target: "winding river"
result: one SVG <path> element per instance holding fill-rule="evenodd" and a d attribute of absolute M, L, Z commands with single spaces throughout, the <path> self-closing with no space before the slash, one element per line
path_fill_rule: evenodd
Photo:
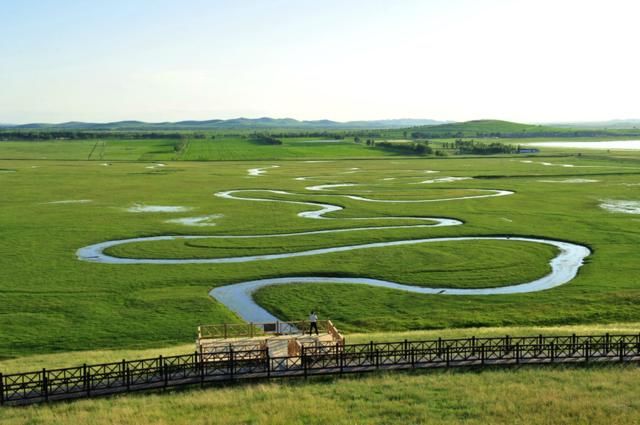
<path fill-rule="evenodd" d="M 428 222 L 420 224 L 346 228 L 291 233 L 251 235 L 187 236 L 162 236 L 135 238 L 102 242 L 81 248 L 76 253 L 79 260 L 91 262 L 113 264 L 206 264 L 243 263 L 319 255 L 357 250 L 428 243 L 476 240 L 491 240 L 520 241 L 545 244 L 556 247 L 559 252 L 550 262 L 552 271 L 547 275 L 534 281 L 502 287 L 470 289 L 414 286 L 376 279 L 297 276 L 247 281 L 214 288 L 209 294 L 248 322 L 270 322 L 278 319 L 253 301 L 252 294 L 257 290 L 270 285 L 323 283 L 361 284 L 423 294 L 450 295 L 481 295 L 514 294 L 540 291 L 553 288 L 571 281 L 576 275 L 585 258 L 590 254 L 590 250 L 583 246 L 567 242 L 547 239 L 522 237 L 471 237 L 448 237 L 401 240 L 316 249 L 287 253 L 196 259 L 121 258 L 109 255 L 104 252 L 107 248 L 131 243 L 186 239 L 224 239 L 273 238 L 307 235 L 380 230 L 388 229 L 454 226 L 464 224 L 460 220 L 437 217 L 386 217 L 332 218 L 324 215 L 342 210 L 341 206 L 328 203 L 321 203 L 243 196 L 249 193 L 262 193 L 288 196 L 297 194 L 279 190 L 233 190 L 214 193 L 219 198 L 255 202 L 274 202 L 309 206 L 313 208 L 297 213 L 299 217 L 312 219 L 335 220 L 422 220 Z M 513 191 L 482 189 L 473 189 L 480 194 L 456 197 L 420 200 L 381 200 L 352 195 L 321 195 L 316 192 L 315 196 L 339 196 L 364 202 L 405 203 L 420 203 L 439 202 L 496 197 L 512 195 Z M 306 189 L 317 191 L 347 184 L 313 186 Z"/>

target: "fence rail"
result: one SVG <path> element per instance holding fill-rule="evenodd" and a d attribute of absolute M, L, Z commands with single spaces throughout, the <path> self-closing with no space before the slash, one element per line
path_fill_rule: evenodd
<path fill-rule="evenodd" d="M 286 322 L 280 321 L 274 322 L 235 324 L 226 324 L 200 325 L 198 328 L 198 339 L 204 339 L 250 338 L 272 334 L 285 335 L 303 333 L 310 330 L 310 321 L 301 320 Z M 339 333 L 330 320 L 320 320 L 316 323 L 320 329 L 325 329 L 329 332 L 334 332 L 337 336 Z"/>
<path fill-rule="evenodd" d="M 301 347 L 299 356 L 271 357 L 267 348 L 237 351 L 230 349 L 226 352 L 209 355 L 197 352 L 191 354 L 126 361 L 57 369 L 44 369 L 32 372 L 0 375 L 0 405 L 15 405 L 84 397 L 89 397 L 140 390 L 240 380 L 366 372 L 381 369 L 433 368 L 444 367 L 610 361 L 623 362 L 640 361 L 640 335 L 605 335 L 592 336 L 553 336 L 482 338 L 446 339 L 356 344 L 313 345 Z"/>

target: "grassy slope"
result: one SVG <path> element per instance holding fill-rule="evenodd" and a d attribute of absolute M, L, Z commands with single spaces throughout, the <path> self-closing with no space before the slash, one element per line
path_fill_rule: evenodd
<path fill-rule="evenodd" d="M 635 424 L 640 418 L 640 405 L 636 396 L 640 371 L 635 365 L 610 366 L 530 367 L 504 369 L 398 372 L 336 378 L 318 378 L 307 380 L 272 381 L 265 383 L 149 394 L 136 394 L 89 400 L 0 410 L 0 420 L 6 425 L 31 424 L 172 424 L 209 423 L 213 420 L 221 424 L 312 424 L 391 423 L 486 424 Z M 115 361 L 123 358 L 158 356 L 158 350 L 148 351 L 85 352 L 27 357 L 19 361 L 0 362 L 0 370 L 7 371 L 27 365 L 31 369 L 53 365 L 65 366 L 84 361 Z M 640 327 L 640 323 L 583 327 L 473 329 L 462 335 L 494 336 L 507 334 L 519 335 L 616 332 L 621 333 L 636 333 Z M 421 332 L 386 334 L 361 334 L 347 336 L 351 342 L 378 340 L 424 339 L 461 336 L 462 331 L 451 330 L 442 332 Z M 159 352 L 166 354 L 185 351 L 193 347 L 172 347 Z"/>
<path fill-rule="evenodd" d="M 558 127 L 543 125 L 525 124 L 499 120 L 475 120 L 464 122 L 443 124 L 432 126 L 420 126 L 405 130 L 409 133 L 417 131 L 428 133 L 434 137 L 438 135 L 456 134 L 460 133 L 464 137 L 477 137 L 478 133 L 489 134 L 513 135 L 517 137 L 526 135 L 530 137 L 534 137 L 547 133 L 557 133 L 560 135 L 572 136 L 582 135 L 587 136 L 591 133 L 598 132 L 602 132 L 610 135 L 638 133 L 637 129 L 624 130 L 616 129 L 603 130 L 578 128 Z"/>
<path fill-rule="evenodd" d="M 558 128 L 541 125 L 525 124 L 500 120 L 474 120 L 465 122 L 441 124 L 434 126 L 425 126 L 413 128 L 415 130 L 422 130 L 437 133 L 454 133 L 461 132 L 475 135 L 476 132 L 482 132 L 486 133 L 490 132 L 511 133 L 529 132 L 533 133 L 537 132 L 548 131 L 570 132 L 574 130 L 569 128 Z"/>

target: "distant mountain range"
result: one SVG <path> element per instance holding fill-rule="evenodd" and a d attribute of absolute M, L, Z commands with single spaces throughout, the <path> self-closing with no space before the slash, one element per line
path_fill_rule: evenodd
<path fill-rule="evenodd" d="M 434 135 L 444 133 L 451 134 L 460 133 L 466 136 L 499 132 L 511 134 L 520 133 L 564 133 L 572 130 L 581 131 L 636 130 L 640 129 L 640 119 L 631 119 L 594 122 L 567 122 L 548 124 L 523 124 L 497 120 L 477 120 L 464 122 L 442 121 L 427 119 L 395 119 L 341 122 L 329 120 L 318 120 L 302 121 L 290 118 L 237 118 L 233 119 L 191 120 L 153 123 L 131 120 L 104 123 L 78 122 L 73 121 L 61 123 L 0 124 L 0 129 L 11 130 L 47 130 L 70 131 L 95 130 L 122 131 L 223 130 L 258 130 L 262 129 L 283 130 L 340 130 L 389 129 L 403 129 L 422 130 Z"/>
<path fill-rule="evenodd" d="M 386 129 L 436 125 L 451 122 L 426 119 L 397 119 L 341 122 L 326 120 L 301 121 L 290 118 L 274 118 L 265 117 L 256 119 L 246 118 L 238 118 L 225 120 L 219 119 L 206 120 L 202 121 L 191 120 L 172 122 L 149 123 L 141 121 L 122 121 L 103 123 L 77 122 L 68 122 L 55 124 L 47 123 L 35 123 L 16 125 L 0 124 L 0 128 L 16 130 L 37 130 L 41 129 L 60 130 L 206 130 L 229 129 L 310 129 L 316 130 L 323 129 Z"/>

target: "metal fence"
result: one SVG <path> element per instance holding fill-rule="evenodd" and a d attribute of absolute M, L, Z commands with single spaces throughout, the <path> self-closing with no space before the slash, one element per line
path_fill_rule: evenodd
<path fill-rule="evenodd" d="M 232 350 L 214 355 L 196 352 L 184 355 L 144 359 L 57 369 L 44 369 L 32 372 L 0 375 L 0 405 L 15 405 L 111 394 L 132 391 L 241 380 L 367 372 L 380 369 L 396 369 L 525 364 L 610 361 L 627 362 L 640 360 L 640 335 L 605 335 L 594 336 L 549 336 L 446 339 L 357 344 L 326 344 L 302 346 L 299 356 L 271 357 L 267 349 L 236 351 Z"/>

